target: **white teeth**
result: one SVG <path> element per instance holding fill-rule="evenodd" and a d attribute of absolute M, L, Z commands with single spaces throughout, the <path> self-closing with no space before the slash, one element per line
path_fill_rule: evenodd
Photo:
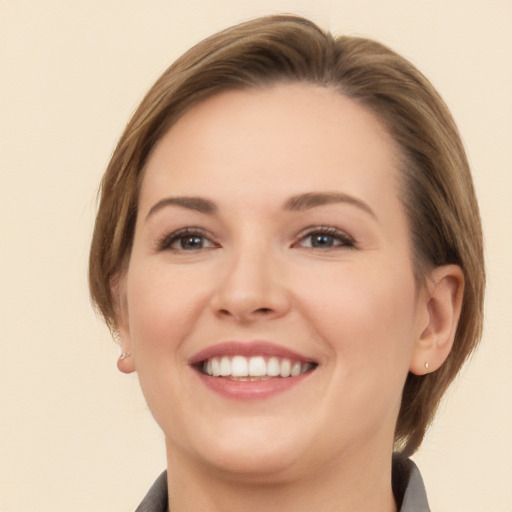
<path fill-rule="evenodd" d="M 207 373 L 210 375 L 218 377 L 220 374 L 220 363 L 218 359 L 216 358 L 215 358 L 211 360 L 212 366 L 212 373 L 209 373 L 207 368 Z"/>
<path fill-rule="evenodd" d="M 236 378 L 257 377 L 295 377 L 305 373 L 314 367 L 312 363 L 303 363 L 284 358 L 270 357 L 267 362 L 263 356 L 258 356 L 247 358 L 243 356 L 237 355 L 231 358 L 225 355 L 221 358 L 215 357 L 204 362 L 201 370 L 207 375 L 215 377 L 232 377 Z"/>
<path fill-rule="evenodd" d="M 287 359 L 283 359 L 281 362 L 280 369 L 280 376 L 283 377 L 289 377 L 291 374 L 291 361 Z"/>
<path fill-rule="evenodd" d="M 301 374 L 301 363 L 299 362 L 294 362 L 291 369 L 291 376 L 293 377 L 297 376 Z"/>
<path fill-rule="evenodd" d="M 229 358 L 225 356 L 221 358 L 220 365 L 220 376 L 227 376 L 231 375 L 231 362 Z"/>
<path fill-rule="evenodd" d="M 267 375 L 274 377 L 280 375 L 280 364 L 278 358 L 274 357 L 272 357 L 268 360 L 267 365 Z"/>
<path fill-rule="evenodd" d="M 234 356 L 231 362 L 231 375 L 238 377 L 245 377 L 249 375 L 249 366 L 248 362 L 246 358 L 241 356 Z"/>
<path fill-rule="evenodd" d="M 263 357 L 257 356 L 259 357 L 251 357 L 249 360 L 249 375 L 256 377 L 264 376 L 267 374 L 267 370 L 266 363 Z"/>

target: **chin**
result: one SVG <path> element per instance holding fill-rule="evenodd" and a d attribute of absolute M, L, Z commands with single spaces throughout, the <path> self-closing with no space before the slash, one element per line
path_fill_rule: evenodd
<path fill-rule="evenodd" d="M 219 474 L 219 473 L 232 480 L 245 481 L 258 485 L 282 482 L 288 480 L 292 480 L 300 465 L 296 452 L 298 450 L 284 450 L 279 451 L 272 449 L 261 449 L 257 445 L 251 449 L 242 451 L 224 451 L 212 455 L 205 463 L 207 464 Z"/>
<path fill-rule="evenodd" d="M 283 481 L 295 474 L 298 467 L 304 463 L 305 455 L 299 447 L 304 446 L 304 442 L 296 435 L 291 435 L 288 428 L 286 432 L 278 428 L 271 428 L 266 421 L 265 427 L 258 421 L 259 425 L 248 429 L 246 424 L 237 428 L 236 421 L 232 421 L 232 426 L 224 427 L 221 434 L 210 431 L 204 436 L 198 435 L 195 439 L 189 438 L 187 446 L 182 446 L 195 461 L 205 469 L 233 480 L 242 481 L 246 480 L 252 483 L 274 483 L 279 480 Z M 168 448 L 173 449 L 173 446 L 168 444 Z"/>

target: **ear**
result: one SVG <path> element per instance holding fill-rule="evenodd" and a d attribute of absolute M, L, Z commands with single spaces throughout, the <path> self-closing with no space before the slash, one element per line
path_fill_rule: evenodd
<path fill-rule="evenodd" d="M 115 306 L 116 321 L 116 330 L 114 334 L 114 338 L 120 347 L 121 353 L 117 361 L 117 368 L 123 373 L 129 374 L 135 371 L 135 365 L 129 329 L 129 319 L 127 303 L 126 286 L 126 274 L 120 275 L 116 275 L 111 281 L 111 288 Z"/>
<path fill-rule="evenodd" d="M 424 306 L 426 312 L 427 324 L 423 329 L 417 342 L 412 355 L 410 365 L 410 371 L 417 375 L 423 375 L 436 370 L 444 363 L 452 348 L 462 306 L 464 286 L 464 276 L 460 267 L 456 265 L 446 265 L 434 269 L 427 280 L 425 293 Z"/>

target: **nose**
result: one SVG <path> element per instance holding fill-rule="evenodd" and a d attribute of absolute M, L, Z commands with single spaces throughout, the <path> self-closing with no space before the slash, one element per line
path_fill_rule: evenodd
<path fill-rule="evenodd" d="M 252 248 L 245 251 L 241 251 L 224 262 L 225 266 L 217 278 L 218 282 L 211 303 L 214 314 L 225 319 L 231 319 L 240 323 L 249 323 L 265 319 L 274 319 L 282 317 L 290 310 L 290 294 L 283 282 L 283 267 L 269 251 Z"/>

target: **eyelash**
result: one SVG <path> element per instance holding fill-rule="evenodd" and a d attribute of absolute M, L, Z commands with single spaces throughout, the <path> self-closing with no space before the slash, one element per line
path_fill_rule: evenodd
<path fill-rule="evenodd" d="M 298 242 L 294 243 L 293 246 L 295 247 L 305 240 L 316 235 L 321 236 L 328 237 L 336 241 L 336 240 L 340 243 L 326 247 L 318 247 L 310 246 L 305 248 L 312 249 L 327 250 L 341 248 L 355 248 L 355 242 L 353 238 L 336 228 L 329 226 L 316 226 L 307 229 L 301 235 Z"/>
<path fill-rule="evenodd" d="M 219 246 L 211 241 L 207 234 L 202 229 L 191 227 L 187 227 L 174 232 L 168 235 L 166 235 L 157 241 L 157 248 L 161 251 L 169 250 L 178 251 L 184 251 L 193 250 L 193 248 L 187 250 L 183 247 L 177 248 L 171 246 L 175 243 L 187 239 L 197 238 L 208 241 L 213 247 L 199 247 L 199 249 L 207 249 Z"/>
<path fill-rule="evenodd" d="M 219 247 L 219 245 L 211 241 L 208 234 L 199 228 L 191 227 L 187 227 L 174 232 L 165 236 L 158 240 L 156 246 L 159 251 L 164 251 L 168 250 L 177 251 L 191 251 L 205 249 L 209 249 Z M 316 247 L 312 245 L 304 247 L 310 249 L 328 250 L 340 248 L 355 248 L 355 243 L 354 239 L 338 229 L 330 226 L 316 226 L 307 229 L 301 233 L 298 241 L 292 244 L 292 248 L 299 247 L 307 239 L 316 235 L 330 238 L 334 243 L 334 245 L 323 247 L 318 246 Z M 201 239 L 201 246 L 187 249 L 183 247 L 172 247 L 176 242 L 183 241 L 188 238 L 190 241 L 192 238 Z M 212 245 L 206 247 L 202 246 L 205 241 Z"/>

